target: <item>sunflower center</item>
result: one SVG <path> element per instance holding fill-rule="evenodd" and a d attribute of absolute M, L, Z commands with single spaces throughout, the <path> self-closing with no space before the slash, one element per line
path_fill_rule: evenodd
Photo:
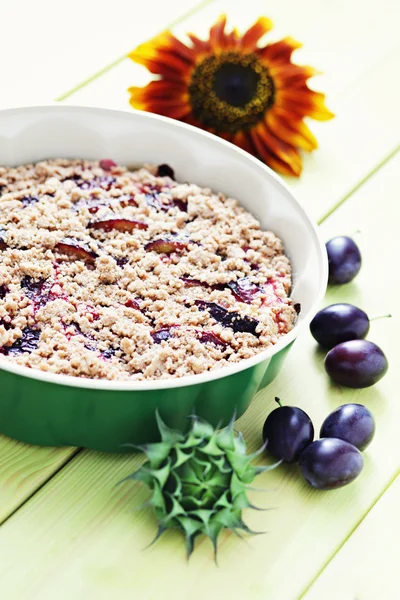
<path fill-rule="evenodd" d="M 274 102 L 275 90 L 273 81 L 267 69 L 260 61 L 256 54 L 241 54 L 234 52 L 227 52 L 219 55 L 213 55 L 206 58 L 196 66 L 192 74 L 191 81 L 189 88 L 190 100 L 194 116 L 204 125 L 208 128 L 213 128 L 217 131 L 234 133 L 240 131 L 249 129 L 260 120 Z"/>

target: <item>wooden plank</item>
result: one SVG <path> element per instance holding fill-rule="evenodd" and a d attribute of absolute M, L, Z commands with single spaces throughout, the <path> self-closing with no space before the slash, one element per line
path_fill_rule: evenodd
<path fill-rule="evenodd" d="M 258 396 L 239 424 L 252 451 L 260 445 L 262 423 L 273 406 L 273 397 L 278 394 L 287 405 L 299 405 L 310 414 L 318 431 L 323 418 L 338 405 L 351 401 L 367 404 L 377 419 L 377 435 L 365 455 L 365 468 L 359 479 L 350 486 L 330 492 L 313 491 L 300 477 L 296 466 L 283 466 L 259 477 L 258 485 L 268 491 L 264 494 L 253 492 L 250 498 L 257 504 L 276 509 L 264 512 L 247 511 L 245 519 L 252 528 L 270 533 L 250 538 L 245 543 L 230 533 L 222 535 L 219 553 L 219 569 L 214 566 L 209 540 L 200 540 L 188 568 L 181 536 L 177 532 L 168 534 L 148 550 L 142 551 L 155 534 L 156 526 L 150 509 L 133 510 L 147 498 L 146 490 L 139 484 L 126 483 L 116 487 L 121 478 L 137 468 L 141 458 L 104 455 L 93 452 L 83 452 L 45 486 L 0 529 L 0 591 L 4 597 L 33 598 L 88 598 L 124 600 L 129 598 L 175 600 L 214 598 L 220 596 L 255 600 L 269 598 L 292 600 L 300 596 L 370 509 L 398 472 L 400 461 L 400 449 L 391 442 L 397 438 L 400 407 L 397 397 L 400 381 L 400 372 L 394 366 L 397 347 L 398 312 L 393 300 L 399 296 L 399 280 L 393 273 L 394 259 L 400 251 L 396 193 L 400 158 L 396 157 L 359 190 L 356 195 L 325 222 L 322 228 L 324 237 L 360 229 L 359 241 L 364 261 L 362 271 L 353 283 L 329 290 L 325 302 L 350 301 L 363 307 L 371 316 L 393 311 L 394 319 L 373 322 L 369 337 L 384 348 L 392 365 L 387 375 L 376 387 L 363 390 L 347 390 L 331 385 L 323 369 L 323 354 L 318 351 L 308 331 L 304 331 L 290 353 L 284 369 L 278 379 Z M 365 577 L 375 577 L 373 571 Z"/>
<path fill-rule="evenodd" d="M 69 448 L 40 448 L 19 443 L 4 436 L 0 436 L 0 524 L 6 519 L 71 458 L 75 454 L 76 450 Z"/>
<path fill-rule="evenodd" d="M 0 39 L 1 73 L 3 83 L 0 98 L 0 108 L 47 103 L 128 51 L 130 46 L 148 38 L 200 4 L 205 4 L 199 0 L 176 0 L 145 2 L 118 0 L 100 3 L 96 0 L 71 0 L 56 9 L 52 0 L 2 2 L 0 14 L 3 27 Z"/>
<path fill-rule="evenodd" d="M 399 596 L 398 583 L 398 551 L 397 543 L 400 536 L 400 521 L 398 517 L 398 509 L 400 502 L 400 476 L 395 480 L 329 564 L 304 596 L 304 600 L 338 600 L 375 600 L 380 597 L 389 600 L 397 600 Z"/>
<path fill-rule="evenodd" d="M 138 14 L 137 5 L 116 0 L 113 4 L 113 14 L 124 13 L 125 18 L 110 26 L 110 15 L 107 10 L 99 9 L 99 4 L 90 0 L 84 3 L 71 0 L 63 16 L 63 29 L 58 26 L 60 14 L 55 12 L 52 4 L 47 0 L 38 0 L 34 3 L 24 3 L 24 19 L 19 18 L 21 3 L 8 3 L 1 8 L 2 23 L 18 23 L 18 53 L 12 51 L 15 45 L 15 27 L 4 27 L 0 39 L 0 54 L 8 59 L 2 62 L 2 81 L 12 81 L 12 85 L 3 86 L 0 98 L 0 107 L 41 102 L 47 103 L 56 94 L 68 88 L 79 78 L 91 73 L 93 69 L 98 68 L 112 57 L 124 51 L 129 45 L 154 34 L 168 23 L 202 2 L 182 0 L 171 0 L 167 3 L 162 3 L 155 12 L 153 4 L 142 5 Z M 0 523 L 6 519 L 72 457 L 77 451 L 72 448 L 43 448 L 28 446 L 0 436 Z M 70 35 L 75 30 L 79 35 Z M 96 51 L 88 51 L 89 47 Z"/>
<path fill-rule="evenodd" d="M 251 0 L 243 11 L 243 1 L 220 0 L 212 3 L 173 29 L 179 37 L 189 30 L 206 36 L 209 27 L 220 13 L 227 12 L 231 24 L 237 24 L 244 30 L 259 14 L 268 14 L 277 25 L 267 39 L 275 40 L 290 34 L 305 44 L 294 56 L 299 63 L 309 63 L 325 72 L 313 80 L 312 86 L 328 94 L 328 105 L 337 115 L 333 121 L 322 123 L 310 122 L 310 126 L 317 136 L 321 147 L 311 155 L 305 156 L 303 176 L 298 180 L 286 178 L 295 194 L 317 221 L 328 213 L 362 181 L 368 173 L 389 156 L 398 143 L 400 130 L 397 114 L 400 101 L 400 88 L 392 74 L 396 71 L 400 56 L 396 25 L 400 17 L 400 4 L 394 0 L 371 1 L 355 0 L 349 3 L 343 0 L 327 3 L 316 0 L 295 3 L 290 0 L 272 3 L 266 7 L 264 0 Z M 129 110 L 127 87 L 133 85 L 143 85 L 150 79 L 147 70 L 127 59 L 67 99 L 69 103 L 101 106 Z M 371 29 L 375 38 L 380 43 L 371 43 Z"/>

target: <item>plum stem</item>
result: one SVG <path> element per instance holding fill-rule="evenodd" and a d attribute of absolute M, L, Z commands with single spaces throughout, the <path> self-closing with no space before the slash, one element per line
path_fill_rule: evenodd
<path fill-rule="evenodd" d="M 386 314 L 388 315 L 382 315 L 375 317 L 369 319 L 370 322 L 376 320 L 387 318 L 391 318 L 393 316 L 390 314 Z"/>
<path fill-rule="evenodd" d="M 282 405 L 281 401 L 279 397 L 275 397 L 275 401 L 277 402 L 280 407 L 282 407 Z"/>

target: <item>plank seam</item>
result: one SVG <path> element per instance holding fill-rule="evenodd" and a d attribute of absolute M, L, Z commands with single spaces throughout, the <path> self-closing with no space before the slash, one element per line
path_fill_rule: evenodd
<path fill-rule="evenodd" d="M 10 519 L 26 504 L 39 492 L 73 460 L 74 460 L 76 456 L 82 452 L 83 448 L 76 448 L 71 451 L 71 454 L 57 467 L 58 468 L 49 474 L 38 487 L 31 491 L 27 497 L 7 515 L 4 519 L 0 521 L 0 527 Z"/>
<path fill-rule="evenodd" d="M 365 519 L 392 485 L 400 474 L 399 472 L 396 472 L 388 484 L 362 516 L 355 525 L 349 532 L 343 540 L 333 552 L 325 564 L 319 569 L 317 573 L 307 585 L 306 587 L 300 595 L 297 600 L 303 600 L 305 596 L 322 574 L 332 561 L 363 522 Z"/>
<path fill-rule="evenodd" d="M 320 225 L 327 219 L 339 208 L 356 192 L 366 183 L 387 163 L 393 158 L 395 157 L 400 148 L 400 146 L 397 146 L 388 154 L 370 171 L 360 180 L 340 199 L 317 221 L 317 224 Z"/>
<path fill-rule="evenodd" d="M 68 98 L 94 81 L 115 67 L 127 58 L 128 52 L 118 58 L 95 73 L 91 76 L 75 86 L 75 87 L 62 94 L 55 99 L 56 102 L 61 102 Z M 192 16 L 216 0 L 202 0 L 201 2 L 166 26 L 162 31 L 166 29 L 170 29 Z"/>

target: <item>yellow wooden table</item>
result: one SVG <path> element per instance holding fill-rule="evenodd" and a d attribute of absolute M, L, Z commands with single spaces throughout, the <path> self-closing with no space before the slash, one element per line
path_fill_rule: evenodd
<path fill-rule="evenodd" d="M 179 35 L 191 30 L 203 35 L 220 13 L 227 12 L 231 23 L 243 28 L 264 13 L 276 23 L 270 39 L 291 35 L 305 43 L 295 60 L 314 65 L 324 71 L 317 88 L 327 92 L 329 107 L 338 115 L 332 122 L 312 125 L 321 148 L 305 160 L 302 178 L 287 182 L 320 227 L 326 239 L 338 234 L 355 234 L 363 256 L 363 268 L 353 283 L 329 290 L 324 303 L 343 301 L 359 305 L 371 315 L 392 313 L 393 319 L 373 322 L 369 338 L 383 347 L 392 367 L 380 384 L 365 390 L 346 390 L 331 385 L 323 369 L 323 356 L 306 330 L 296 342 L 278 379 L 259 395 L 238 424 L 253 451 L 259 446 L 262 423 L 272 407 L 275 394 L 287 404 L 299 405 L 311 415 L 317 430 L 326 414 L 345 401 L 367 404 L 377 419 L 377 435 L 365 454 L 365 470 L 353 485 L 331 492 L 314 491 L 298 477 L 295 466 L 282 467 L 260 477 L 257 483 L 268 491 L 264 494 L 254 492 L 252 500 L 274 510 L 245 514 L 249 526 L 269 533 L 242 541 L 230 533 L 222 535 L 217 569 L 208 540 L 200 540 L 188 565 L 179 533 L 170 533 L 149 549 L 143 550 L 157 528 L 150 509 L 134 510 L 148 497 L 145 487 L 129 483 L 116 487 L 116 483 L 140 465 L 141 457 L 112 456 L 84 450 L 36 448 L 0 436 L 0 600 L 56 599 L 171 600 L 231 598 L 245 600 L 398 600 L 397 568 L 399 561 L 400 444 L 398 435 L 400 374 L 397 351 L 399 278 L 397 264 L 400 254 L 398 182 L 400 159 L 396 152 L 400 132 L 398 110 L 400 104 L 398 26 L 400 14 L 398 0 L 316 0 L 267 2 L 263 0 L 210 0 L 202 3 L 174 0 L 143 3 L 115 0 L 109 5 L 71 0 L 66 15 L 68 35 L 62 30 L 59 43 L 55 32 L 58 16 L 49 13 L 49 0 L 34 2 L 47 17 L 40 22 L 32 43 L 34 75 L 26 68 L 29 52 L 14 64 L 14 82 L 5 91 L 0 106 L 54 100 L 129 110 L 127 87 L 146 82 L 146 71 L 125 58 L 117 58 L 173 21 L 173 31 Z M 18 18 L 19 2 L 2 8 L 4 23 Z M 47 83 L 38 92 L 32 88 L 38 77 Z M 55 50 L 42 42 L 47 30 Z M 34 34 L 24 21 L 28 42 Z M 121 22 L 114 21 L 106 12 L 113 10 Z M 7 32 L 0 43 L 7 46 Z"/>

